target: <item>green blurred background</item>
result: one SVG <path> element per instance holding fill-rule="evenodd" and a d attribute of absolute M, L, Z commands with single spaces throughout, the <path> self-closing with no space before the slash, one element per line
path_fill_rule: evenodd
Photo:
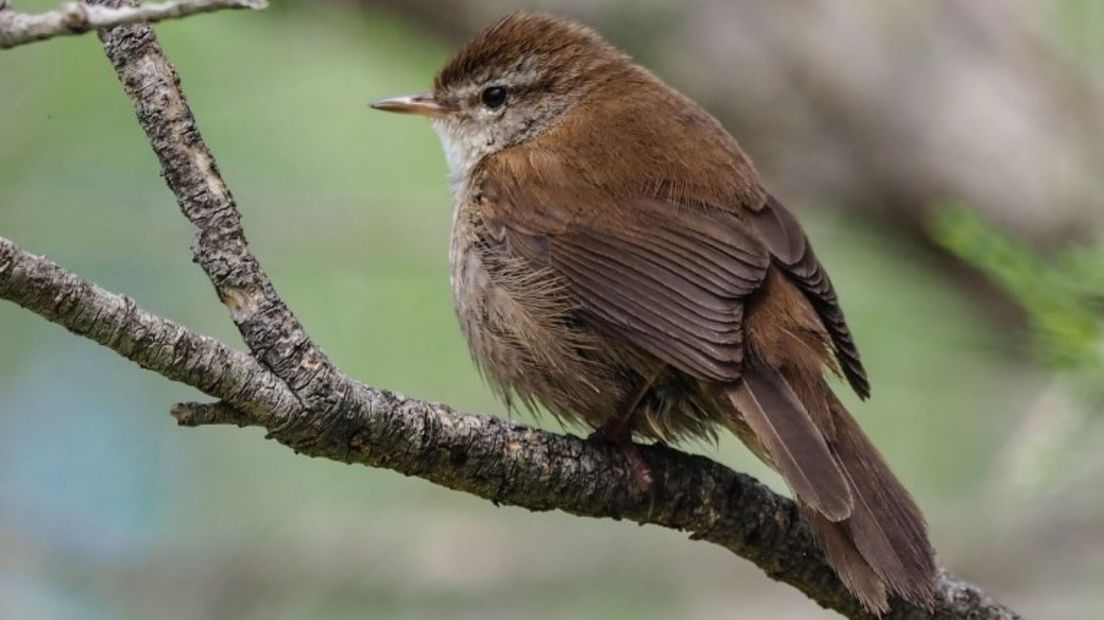
<path fill-rule="evenodd" d="M 839 291 L 872 377 L 874 399 L 846 401 L 926 510 L 942 563 L 1032 618 L 1104 618 L 1104 497 L 1096 397 L 1069 370 L 1092 365 L 1044 354 L 1047 335 L 1023 296 L 998 276 L 1007 256 L 972 253 L 991 234 L 1017 240 L 1019 256 L 1043 264 L 1070 246 L 1092 248 L 1100 216 L 1100 91 L 1104 12 L 1091 2 L 1015 2 L 976 18 L 990 30 L 947 34 L 938 27 L 972 4 L 964 0 L 918 9 L 902 2 L 856 3 L 847 15 L 820 2 L 771 9 L 763 3 L 641 4 L 562 1 L 542 5 L 587 19 L 719 114 L 744 141 L 770 183 L 800 214 Z M 501 507 L 395 474 L 300 457 L 249 429 L 177 429 L 166 412 L 172 402 L 200 397 L 10 304 L 0 304 L 0 618 L 600 618 L 834 617 L 732 554 L 667 530 Z M 201 127 L 238 199 L 254 251 L 316 340 L 352 376 L 417 397 L 448 402 L 463 410 L 506 414 L 474 372 L 452 315 L 446 268 L 450 200 L 437 139 L 424 121 L 369 112 L 371 99 L 425 89 L 453 47 L 483 22 L 522 3 L 390 2 L 280 2 L 264 13 L 222 13 L 157 26 Z M 0 52 L 0 234 L 176 321 L 239 346 L 238 335 L 188 252 L 190 234 L 95 37 L 84 35 Z M 732 439 L 715 446 L 687 446 L 780 485 Z M 989 234 L 930 222 L 945 200 L 964 200 Z M 831 33 L 855 62 L 821 67 L 811 23 Z M 1076 342 L 1090 359 L 1104 349 L 1092 328 Z M 1016 173 L 1022 149 L 1040 155 L 1029 173 Z M 941 106 L 923 104 L 935 84 L 951 95 Z M 47 10 L 50 0 L 15 0 L 17 10 Z M 1036 106 L 1006 95 L 1020 91 L 1049 98 Z M 993 80 L 962 81 L 963 66 Z M 1062 154 L 1061 169 L 1051 174 L 1048 153 Z M 921 101 L 902 105 L 902 87 Z"/>

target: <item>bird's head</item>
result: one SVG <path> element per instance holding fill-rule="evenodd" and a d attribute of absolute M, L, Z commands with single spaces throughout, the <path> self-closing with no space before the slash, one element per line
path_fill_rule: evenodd
<path fill-rule="evenodd" d="M 455 185 L 463 182 L 482 158 L 535 137 L 551 128 L 581 99 L 631 65 L 630 60 L 591 29 L 565 19 L 543 14 L 516 13 L 506 16 L 483 30 L 450 59 L 435 77 L 433 92 L 376 101 L 372 104 L 375 109 L 429 117 L 441 139 Z"/>

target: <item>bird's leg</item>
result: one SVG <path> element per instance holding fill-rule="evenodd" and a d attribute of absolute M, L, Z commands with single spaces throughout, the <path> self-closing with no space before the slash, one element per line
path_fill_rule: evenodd
<path fill-rule="evenodd" d="M 659 367 L 647 375 L 622 415 L 613 418 L 597 429 L 591 436 L 616 445 L 629 463 L 633 474 L 639 487 L 646 492 L 651 492 L 654 479 L 651 469 L 641 453 L 639 446 L 632 441 L 632 434 L 641 404 L 663 368 Z"/>

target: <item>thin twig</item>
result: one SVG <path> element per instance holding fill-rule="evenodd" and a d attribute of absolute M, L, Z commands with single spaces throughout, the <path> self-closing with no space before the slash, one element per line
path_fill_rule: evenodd
<path fill-rule="evenodd" d="M 27 14 L 8 9 L 6 0 L 0 0 L 0 49 L 6 49 L 54 37 L 81 34 L 93 29 L 137 23 L 155 22 L 225 9 L 262 9 L 267 7 L 267 0 L 184 0 L 164 3 L 114 7 L 96 6 L 75 2 L 69 2 L 52 11 L 39 14 Z"/>

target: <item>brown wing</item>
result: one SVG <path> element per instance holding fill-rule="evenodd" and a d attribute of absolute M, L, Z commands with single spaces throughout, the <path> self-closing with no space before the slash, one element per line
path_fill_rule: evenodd
<path fill-rule="evenodd" d="M 770 249 L 774 259 L 800 288 L 812 304 L 829 333 L 842 371 L 855 392 L 864 399 L 870 396 L 870 386 L 856 347 L 829 277 L 814 252 L 798 222 L 773 196 L 769 196 L 765 205 L 760 209 L 752 212 L 751 222 L 755 230 Z"/>
<path fill-rule="evenodd" d="M 745 299 L 760 288 L 773 257 L 754 229 L 731 212 L 659 198 L 636 197 L 621 199 L 575 187 L 529 183 L 522 187 L 501 184 L 484 186 L 483 217 L 486 228 L 515 255 L 523 256 L 537 267 L 552 269 L 564 282 L 584 317 L 691 376 L 725 383 L 732 402 L 765 447 L 773 463 L 800 499 L 834 522 L 846 518 L 851 510 L 853 498 L 819 428 L 778 371 L 745 355 L 742 324 Z"/>
<path fill-rule="evenodd" d="M 506 242 L 511 251 L 532 261 L 536 266 L 554 269 L 564 280 L 583 313 L 605 329 L 616 334 L 688 374 L 705 379 L 732 381 L 740 377 L 744 351 L 742 319 L 744 299 L 759 287 L 770 264 L 770 253 L 751 229 L 730 212 L 677 204 L 663 199 L 640 197 L 614 199 L 591 192 L 531 186 L 521 187 L 487 187 L 484 214 L 486 227 Z"/>

